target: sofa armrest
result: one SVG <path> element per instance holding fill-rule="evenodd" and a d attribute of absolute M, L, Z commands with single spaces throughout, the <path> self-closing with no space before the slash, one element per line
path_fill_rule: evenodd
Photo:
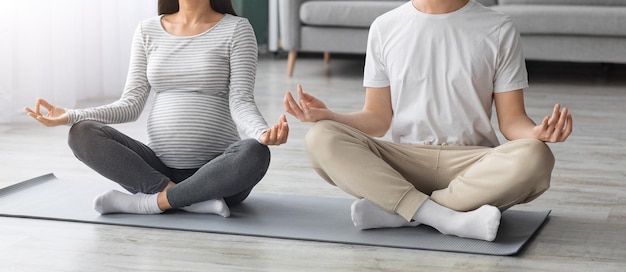
<path fill-rule="evenodd" d="M 305 0 L 278 0 L 279 27 L 280 39 L 280 47 L 284 50 L 290 51 L 291 50 L 298 50 L 300 47 L 300 34 L 301 22 L 299 16 L 300 7 Z"/>
<path fill-rule="evenodd" d="M 497 5 L 498 0 L 475 0 L 479 3 L 485 6 L 492 6 Z"/>
<path fill-rule="evenodd" d="M 278 26 L 279 24 L 280 47 L 284 50 L 288 51 L 295 50 L 299 50 L 301 47 L 300 43 L 301 39 L 301 30 L 302 24 L 300 18 L 300 7 L 304 2 L 311 1 L 329 1 L 327 0 L 278 0 L 278 15 L 279 19 Z M 345 1 L 386 1 L 384 0 L 342 0 Z"/>

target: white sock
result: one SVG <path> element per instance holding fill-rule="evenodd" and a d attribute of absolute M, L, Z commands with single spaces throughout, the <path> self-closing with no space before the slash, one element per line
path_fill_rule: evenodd
<path fill-rule="evenodd" d="M 364 199 L 358 199 L 351 204 L 351 212 L 352 220 L 355 226 L 360 229 L 387 228 L 411 226 L 416 226 L 420 224 L 417 222 L 409 222 L 400 215 L 389 213 L 382 209 L 371 201 Z"/>
<path fill-rule="evenodd" d="M 158 194 L 149 194 L 137 193 L 133 195 L 120 192 L 116 190 L 112 190 L 99 195 L 94 201 L 94 206 L 95 210 L 102 214 L 117 213 L 146 214 L 158 214 L 162 212 L 158 206 L 157 198 Z"/>
<path fill-rule="evenodd" d="M 467 212 L 458 212 L 438 204 L 429 199 L 417 211 L 413 218 L 414 220 L 423 224 L 428 225 L 436 229 L 440 232 L 447 235 L 453 235 L 465 238 L 470 238 L 491 241 L 495 239 L 499 227 L 501 214 L 498 208 L 488 205 L 484 205 L 475 210 Z"/>
<path fill-rule="evenodd" d="M 224 200 L 222 198 L 218 199 L 214 199 L 200 202 L 187 206 L 179 208 L 188 212 L 197 213 L 216 214 L 220 215 L 224 217 L 230 217 L 230 211 Z"/>

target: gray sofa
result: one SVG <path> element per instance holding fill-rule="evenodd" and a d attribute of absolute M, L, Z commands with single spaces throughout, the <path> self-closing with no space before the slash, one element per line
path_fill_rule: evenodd
<path fill-rule="evenodd" d="M 626 0 L 497 0 L 498 4 L 491 7 L 496 10 L 509 15 L 520 32 L 525 56 L 528 60 L 611 63 L 626 63 Z"/>
<path fill-rule="evenodd" d="M 525 57 L 529 60 L 613 63 L 626 63 L 626 0 L 475 0 L 482 4 L 509 15 L 516 25 L 521 34 Z M 280 48 L 288 53 L 287 75 L 292 77 L 298 52 L 317 52 L 324 53 L 324 58 L 327 62 L 331 53 L 365 54 L 368 27 L 377 16 L 408 1 L 374 0 L 278 0 Z"/>
<path fill-rule="evenodd" d="M 330 53 L 365 54 L 368 29 L 373 20 L 380 15 L 406 2 L 407 1 L 371 0 L 345 0 L 341 1 L 327 0 L 278 0 L 280 48 L 288 52 L 288 62 L 287 73 L 291 78 L 298 52 L 325 52 L 324 58 L 327 63 Z"/>

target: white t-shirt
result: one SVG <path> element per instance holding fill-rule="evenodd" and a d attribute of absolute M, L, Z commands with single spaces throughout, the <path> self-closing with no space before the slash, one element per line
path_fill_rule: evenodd
<path fill-rule="evenodd" d="M 419 11 L 409 2 L 378 17 L 370 27 L 364 74 L 364 86 L 376 88 L 390 87 L 394 115 L 391 127 L 391 135 L 394 142 L 414 144 L 443 144 L 467 146 L 498 146 L 499 142 L 490 121 L 492 113 L 493 93 L 512 91 L 528 87 L 527 74 L 518 33 L 509 17 L 470 0 L 468 4 L 459 10 L 445 14 L 426 14 Z"/>

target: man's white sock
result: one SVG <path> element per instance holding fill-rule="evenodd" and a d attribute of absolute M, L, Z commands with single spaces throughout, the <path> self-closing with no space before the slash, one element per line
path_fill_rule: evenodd
<path fill-rule="evenodd" d="M 416 222 L 409 222 L 401 216 L 397 214 L 388 213 L 371 201 L 364 199 L 358 199 L 351 204 L 351 212 L 352 220 L 355 226 L 360 229 L 385 228 L 395 227 L 416 226 L 420 224 Z"/>
<path fill-rule="evenodd" d="M 501 214 L 498 208 L 488 205 L 484 205 L 475 210 L 467 212 L 458 212 L 443 206 L 429 199 L 417 210 L 413 218 L 415 221 L 432 227 L 444 234 L 457 236 L 465 238 L 470 238 L 491 241 L 495 240 L 500 222 Z"/>

